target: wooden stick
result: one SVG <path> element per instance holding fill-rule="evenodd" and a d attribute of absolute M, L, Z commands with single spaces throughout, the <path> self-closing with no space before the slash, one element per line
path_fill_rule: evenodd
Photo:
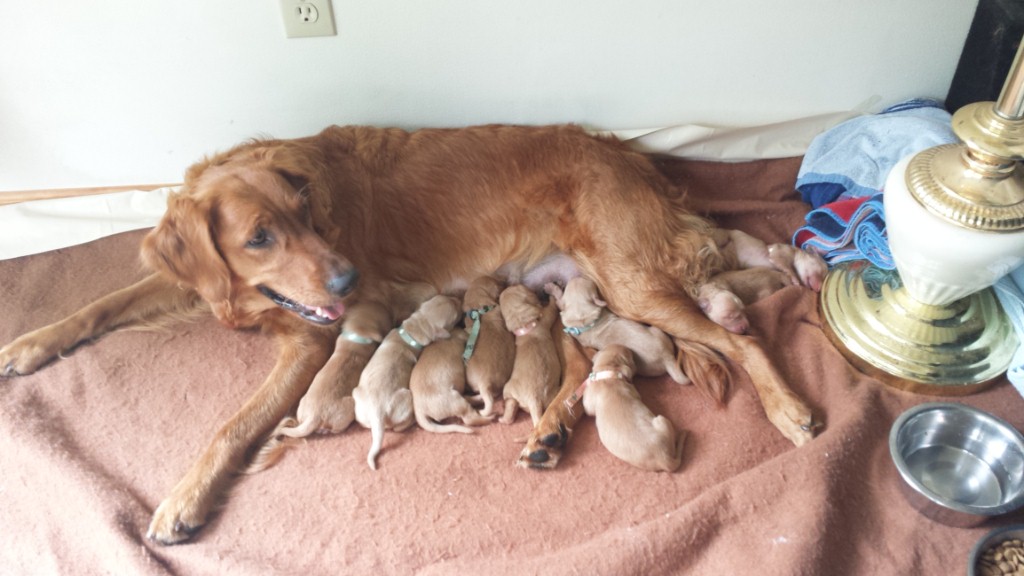
<path fill-rule="evenodd" d="M 129 186 L 119 186 L 84 188 L 49 189 L 35 190 L 0 192 L 0 205 L 36 200 L 93 195 L 135 190 L 144 191 L 150 191 L 166 187 L 180 186 L 180 183 L 169 183 L 167 184 L 152 184 Z"/>

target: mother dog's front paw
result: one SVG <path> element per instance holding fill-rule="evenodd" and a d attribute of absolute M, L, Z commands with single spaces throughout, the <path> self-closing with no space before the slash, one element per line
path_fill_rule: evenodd
<path fill-rule="evenodd" d="M 0 377 L 6 378 L 30 374 L 34 372 L 44 364 L 58 354 L 60 350 L 47 346 L 45 341 L 39 341 L 30 334 L 20 338 L 0 349 Z"/>
<path fill-rule="evenodd" d="M 526 468 L 543 469 L 550 469 L 556 467 L 558 463 L 569 436 L 569 432 L 565 425 L 559 422 L 555 431 L 544 431 L 543 422 L 532 431 L 517 461 L 517 466 Z"/>
<path fill-rule="evenodd" d="M 158 507 L 155 512 L 147 533 L 147 538 L 163 545 L 173 545 L 186 541 L 200 529 L 205 521 L 205 517 L 186 502 L 172 496 L 163 501 Z"/>
<path fill-rule="evenodd" d="M 59 328 L 52 326 L 48 326 L 21 336 L 0 349 L 0 377 L 6 378 L 31 374 L 48 362 L 56 357 L 62 352 L 63 346 Z"/>

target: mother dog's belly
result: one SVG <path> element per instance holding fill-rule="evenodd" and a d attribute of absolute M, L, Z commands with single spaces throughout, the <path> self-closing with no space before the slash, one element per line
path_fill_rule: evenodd
<path fill-rule="evenodd" d="M 538 261 L 533 263 L 516 261 L 506 263 L 489 273 L 508 285 L 522 284 L 536 292 L 542 292 L 545 284 L 553 282 L 563 286 L 571 279 L 580 275 L 580 270 L 575 260 L 569 255 L 559 251 L 554 251 Z M 462 294 L 476 277 L 459 277 L 453 279 L 439 288 L 442 292 L 452 294 Z M 483 271 L 480 275 L 489 274 Z"/>

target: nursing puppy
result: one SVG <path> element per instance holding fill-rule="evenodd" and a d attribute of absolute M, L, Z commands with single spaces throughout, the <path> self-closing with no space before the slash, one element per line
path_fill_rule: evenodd
<path fill-rule="evenodd" d="M 285 417 L 269 436 L 267 441 L 254 456 L 246 472 L 253 473 L 264 470 L 277 462 L 289 444 L 288 439 L 303 438 L 315 433 L 338 433 L 348 428 L 356 416 L 352 391 L 358 384 L 361 373 L 387 332 L 394 327 L 396 319 L 406 318 L 425 301 L 436 294 L 435 288 L 423 283 L 392 283 L 372 298 L 366 298 L 362 304 L 350 309 L 343 320 L 341 332 L 336 341 L 334 352 L 315 377 L 309 389 L 299 402 L 295 417 Z"/>
<path fill-rule="evenodd" d="M 654 377 L 668 373 L 673 380 L 683 385 L 691 382 L 683 372 L 676 357 L 675 347 L 666 334 L 659 329 L 621 318 L 608 310 L 606 302 L 602 299 L 594 282 L 586 278 L 578 277 L 568 281 L 564 290 L 552 283 L 545 286 L 545 291 L 553 297 L 561 311 L 561 318 L 566 332 L 572 335 L 584 346 L 599 350 L 613 344 L 625 346 L 633 350 L 636 356 L 637 373 L 642 376 Z"/>
<path fill-rule="evenodd" d="M 745 306 L 764 298 L 781 289 L 791 285 L 788 276 L 777 269 L 762 267 L 725 272 L 713 277 L 698 289 L 697 302 L 708 318 L 731 332 L 738 334 L 746 334 L 751 326 L 745 312 Z"/>
<path fill-rule="evenodd" d="M 792 245 L 779 243 L 768 245 L 763 241 L 741 231 L 715 228 L 711 234 L 724 260 L 724 271 L 761 267 L 775 269 L 782 273 L 792 285 L 803 285 L 820 292 L 821 285 L 828 270 L 827 265 L 819 255 L 799 249 Z"/>
<path fill-rule="evenodd" d="M 515 354 L 515 339 L 506 326 L 498 300 L 502 287 L 501 283 L 493 277 L 484 276 L 474 280 L 465 293 L 463 301 L 464 321 L 470 340 L 464 352 L 466 363 L 465 381 L 469 388 L 478 393 L 483 404 L 482 415 L 490 417 L 495 413 L 495 404 L 501 397 L 503 387 L 511 375 Z"/>
<path fill-rule="evenodd" d="M 634 375 L 635 365 L 632 352 L 623 346 L 612 344 L 597 352 L 593 360 L 593 370 L 584 385 L 583 394 L 583 404 L 586 414 L 594 417 L 601 442 L 616 457 L 644 470 L 673 472 L 681 465 L 685 437 L 685 432 L 677 432 L 671 422 L 662 415 L 655 416 L 642 401 L 638 392 L 630 381 Z"/>
<path fill-rule="evenodd" d="M 749 330 L 749 322 L 745 313 L 745 306 L 764 298 L 787 286 L 802 284 L 818 292 L 829 268 L 820 255 L 785 244 L 763 245 L 760 241 L 737 231 L 731 231 L 749 239 L 733 244 L 736 254 L 743 257 L 743 264 L 750 266 L 752 261 L 760 264 L 742 269 L 726 271 L 715 275 L 697 289 L 696 299 L 699 306 L 710 319 L 733 333 L 744 334 Z"/>
<path fill-rule="evenodd" d="M 508 424 L 513 423 L 520 407 L 529 412 L 535 426 L 558 390 L 561 371 L 558 355 L 551 333 L 551 328 L 557 317 L 557 308 L 554 301 L 543 307 L 534 292 L 522 285 L 512 285 L 500 293 L 499 303 L 507 327 L 515 336 L 516 353 L 511 377 L 503 388 L 504 411 L 500 422 Z"/>
<path fill-rule="evenodd" d="M 466 330 L 454 329 L 450 338 L 436 341 L 425 347 L 412 370 L 410 384 L 416 421 L 421 428 L 430 432 L 441 433 L 459 432 L 469 434 L 475 431 L 468 426 L 478 426 L 490 423 L 491 419 L 480 414 L 463 395 L 466 387 L 466 367 L 462 357 L 468 337 Z M 465 425 L 443 422 L 452 418 L 460 418 Z"/>
<path fill-rule="evenodd" d="M 427 301 L 397 328 L 389 332 L 362 372 L 358 386 L 351 392 L 355 405 L 355 418 L 362 425 L 371 430 L 372 443 L 366 459 L 371 469 L 376 469 L 376 458 L 381 450 L 385 429 L 390 428 L 400 432 L 406 429 L 414 423 L 414 412 L 412 394 L 409 387 L 412 370 L 423 348 L 436 340 L 447 338 L 461 314 L 458 301 L 451 297 L 439 295 Z"/>

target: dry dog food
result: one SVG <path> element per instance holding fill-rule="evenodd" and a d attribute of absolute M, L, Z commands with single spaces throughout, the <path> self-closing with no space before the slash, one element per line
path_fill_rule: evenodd
<path fill-rule="evenodd" d="M 984 576 L 1019 575 L 1024 576 L 1024 542 L 1019 539 L 1012 539 L 991 546 L 984 551 L 976 567 L 978 574 Z"/>

